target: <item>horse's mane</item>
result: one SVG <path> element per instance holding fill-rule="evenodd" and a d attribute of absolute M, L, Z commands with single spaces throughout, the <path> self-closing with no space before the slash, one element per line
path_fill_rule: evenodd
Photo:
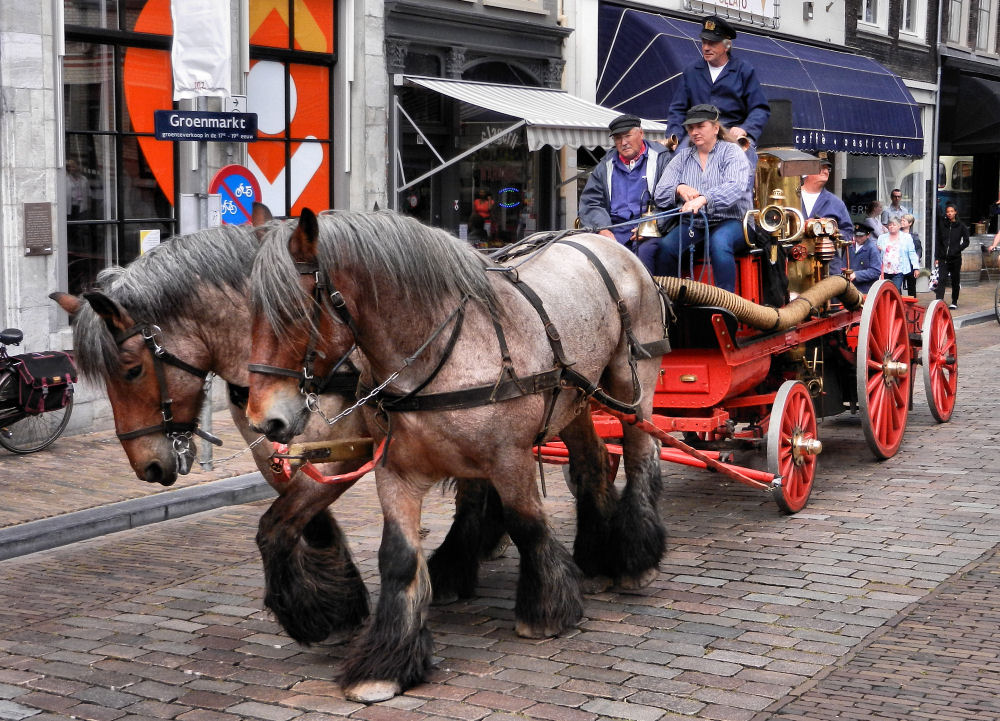
<path fill-rule="evenodd" d="M 429 227 L 412 218 L 391 211 L 361 212 L 339 211 L 318 216 L 317 262 L 322 273 L 328 274 L 338 268 L 351 267 L 358 285 L 371 290 L 369 300 L 378 312 L 393 313 L 394 308 L 379 308 L 378 287 L 383 283 L 400 292 L 408 305 L 425 309 L 433 316 L 439 310 L 454 310 L 458 299 L 465 297 L 494 309 L 498 307 L 496 294 L 484 271 L 491 263 L 469 245 L 440 229 Z M 302 290 L 287 246 L 293 227 L 288 225 L 271 233 L 261 247 L 252 274 L 252 300 L 254 311 L 263 313 L 278 332 L 290 320 L 297 322 L 311 318 L 311 300 Z"/>
<path fill-rule="evenodd" d="M 259 243 L 257 234 L 249 226 L 222 226 L 174 237 L 145 253 L 125 267 L 113 266 L 102 270 L 97 277 L 98 289 L 119 304 L 138 322 L 156 323 L 164 327 L 187 318 L 196 318 L 201 308 L 199 302 L 200 291 L 207 286 L 224 290 L 228 288 L 241 293 L 245 290 L 250 268 Z M 119 373 L 118 348 L 103 319 L 87 304 L 83 304 L 74 321 L 74 355 L 79 368 L 85 377 L 101 382 Z"/>

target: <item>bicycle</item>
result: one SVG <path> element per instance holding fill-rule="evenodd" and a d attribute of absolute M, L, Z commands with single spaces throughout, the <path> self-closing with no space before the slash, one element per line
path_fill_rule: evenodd
<path fill-rule="evenodd" d="M 0 446 L 16 454 L 25 454 L 40 451 L 52 444 L 64 431 L 70 419 L 73 405 L 73 386 L 76 381 L 76 368 L 68 354 L 58 352 L 9 355 L 6 346 L 20 344 L 23 339 L 22 330 L 10 328 L 0 331 Z"/>

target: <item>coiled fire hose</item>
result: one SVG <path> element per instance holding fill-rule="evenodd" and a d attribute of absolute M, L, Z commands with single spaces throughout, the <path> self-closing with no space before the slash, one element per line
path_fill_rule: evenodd
<path fill-rule="evenodd" d="M 657 281 L 670 299 L 686 305 L 720 307 L 733 313 L 738 320 L 754 328 L 765 331 L 782 331 L 799 324 L 818 311 L 829 300 L 838 296 L 846 309 L 853 310 L 860 308 L 864 300 L 860 291 L 847 279 L 838 275 L 825 278 L 804 291 L 792 301 L 780 308 L 757 304 L 729 291 L 692 280 L 666 276 L 656 277 Z"/>

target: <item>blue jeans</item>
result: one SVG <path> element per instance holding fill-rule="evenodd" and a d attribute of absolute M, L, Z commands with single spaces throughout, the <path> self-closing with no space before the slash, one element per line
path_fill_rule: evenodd
<path fill-rule="evenodd" d="M 709 250 L 715 286 L 733 292 L 735 291 L 736 270 L 735 255 L 737 251 L 746 248 L 741 220 L 731 219 L 709 223 L 709 231 L 710 237 Z M 680 276 L 687 265 L 679 266 L 681 255 L 687 252 L 690 246 L 699 245 L 704 241 L 704 228 L 693 228 L 694 237 L 689 236 L 690 225 L 686 218 L 660 241 L 655 266 L 655 275 Z"/>
<path fill-rule="evenodd" d="M 894 274 L 884 274 L 884 278 L 891 281 L 897 288 L 902 293 L 903 290 L 904 274 L 900 273 L 896 273 Z"/>

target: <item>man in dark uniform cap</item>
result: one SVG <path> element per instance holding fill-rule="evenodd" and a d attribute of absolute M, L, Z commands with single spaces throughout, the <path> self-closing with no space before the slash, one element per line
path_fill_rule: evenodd
<path fill-rule="evenodd" d="M 606 154 L 594 169 L 580 197 L 578 213 L 581 224 L 588 228 L 601 228 L 639 218 L 646 210 L 657 182 L 672 156 L 672 152 L 658 142 L 645 140 L 640 117 L 627 114 L 615 118 L 609 125 L 609 131 L 615 147 Z M 635 236 L 637 223 L 598 231 L 602 234 L 634 250 L 648 269 L 652 272 L 657 243 L 655 239 L 646 241 Z"/>
<path fill-rule="evenodd" d="M 703 19 L 701 35 L 702 58 L 683 70 L 680 87 L 674 92 L 667 116 L 668 134 L 675 134 L 680 138 L 685 137 L 683 124 L 688 109 L 698 104 L 710 104 L 719 108 L 721 124 L 728 129 L 732 140 L 747 137 L 753 148 L 769 118 L 770 108 L 753 68 L 749 63 L 731 56 L 732 41 L 737 33 L 726 20 L 714 15 Z M 752 152 L 749 158 L 752 169 L 756 163 L 756 153 Z"/>

